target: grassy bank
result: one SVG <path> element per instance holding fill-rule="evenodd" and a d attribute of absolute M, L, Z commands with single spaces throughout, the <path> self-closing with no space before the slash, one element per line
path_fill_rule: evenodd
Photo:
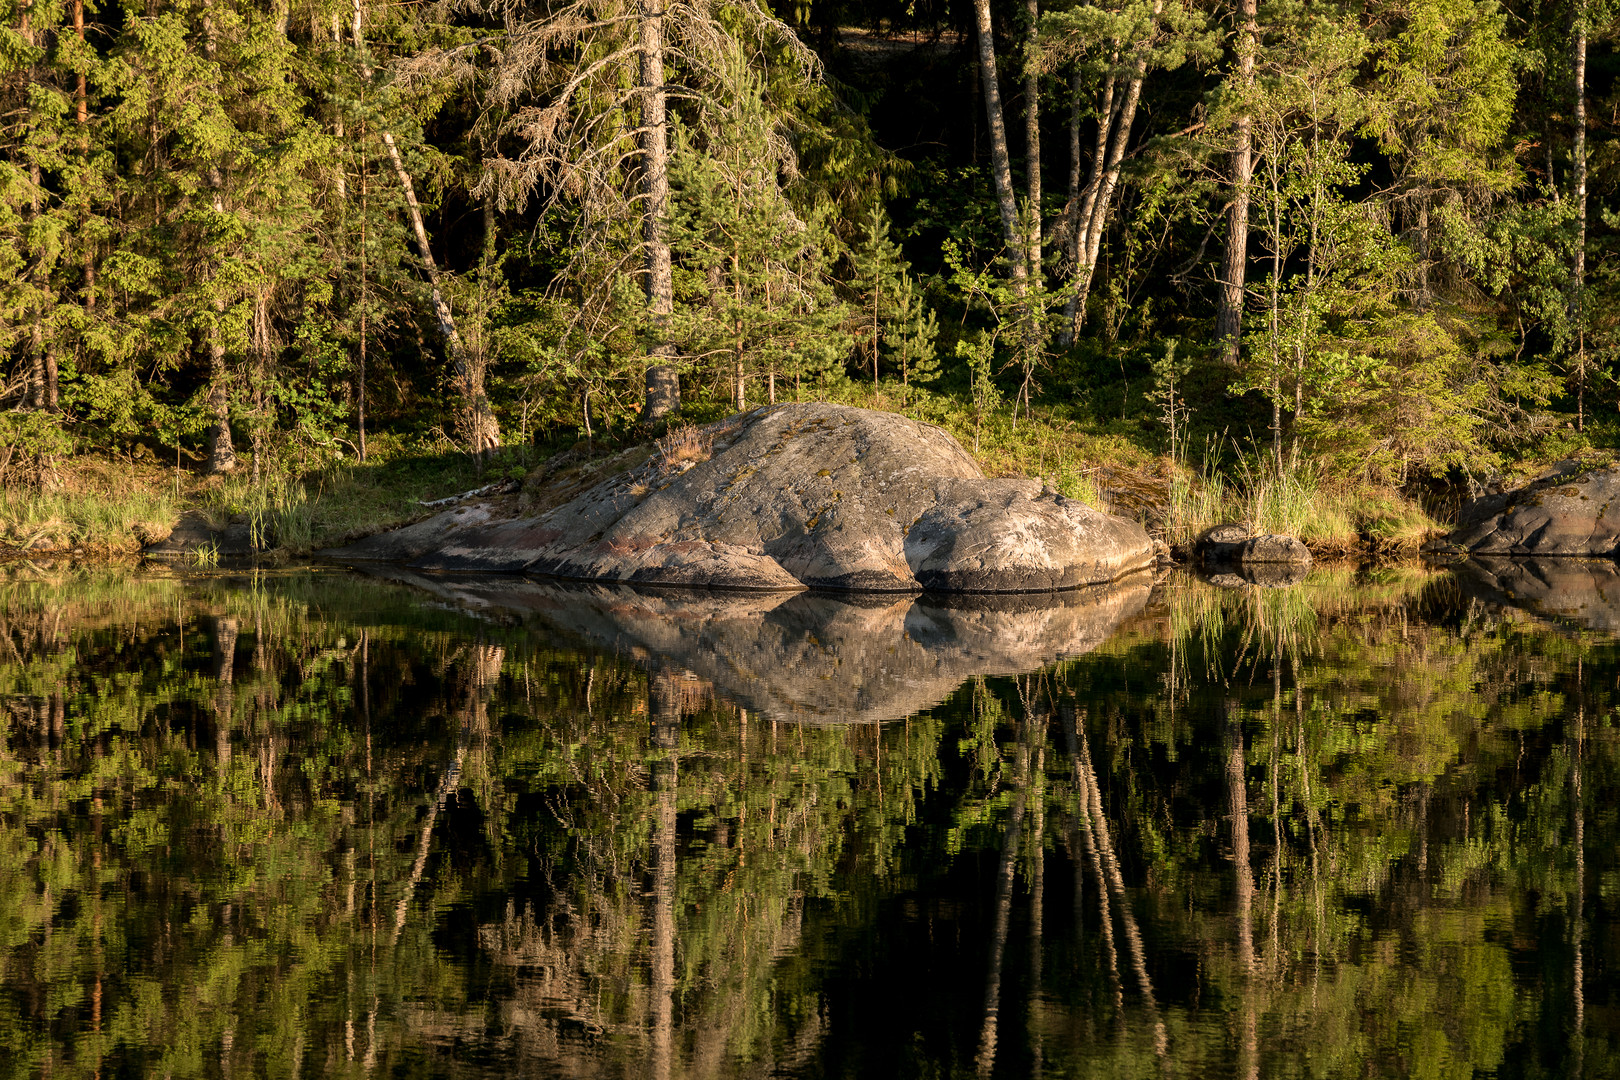
<path fill-rule="evenodd" d="M 525 477 L 558 448 L 509 448 L 481 467 L 452 449 L 385 437 L 374 437 L 369 459 L 338 458 L 307 466 L 264 463 L 256 473 L 250 460 L 229 476 L 203 477 L 194 458 L 177 464 L 136 457 L 84 456 L 61 461 L 49 490 L 0 489 L 0 549 L 78 551 L 87 555 L 135 554 L 147 542 L 167 535 L 185 512 L 199 515 L 213 528 L 245 523 L 261 540 L 295 556 L 419 519 L 435 511 L 422 504 L 503 479 Z M 1320 555 L 1409 550 L 1446 527 L 1398 491 L 1325 479 L 1305 466 L 1284 474 L 1231 454 L 1223 463 L 1210 458 L 1199 466 L 1145 449 L 1140 426 L 1097 424 L 1048 405 L 1016 417 L 1005 407 L 979 415 L 955 398 L 847 382 L 821 396 L 853 405 L 896 411 L 949 430 L 991 476 L 1037 477 L 1061 493 L 1144 522 L 1152 533 L 1173 545 L 1187 542 L 1208 527 L 1235 520 L 1258 531 L 1296 534 Z M 602 453 L 624 447 L 633 435 L 592 444 Z"/>
<path fill-rule="evenodd" d="M 988 475 L 1037 477 L 1066 495 L 1144 522 L 1154 535 L 1173 545 L 1187 543 L 1211 526 L 1231 522 L 1246 523 L 1253 531 L 1294 534 L 1321 556 L 1416 550 L 1426 539 L 1448 530 L 1448 523 L 1434 518 L 1416 501 L 1396 489 L 1323 477 L 1308 464 L 1284 472 L 1242 457 L 1234 448 L 1218 457 L 1207 443 L 1202 464 L 1145 449 L 1141 422 L 1082 420 L 1060 406 L 1038 404 L 1015 420 L 1007 408 L 980 415 L 953 398 L 914 391 L 904 395 L 891 383 L 876 391 L 868 384 L 849 384 L 837 398 L 850 404 L 892 410 L 944 427 L 974 454 Z"/>
<path fill-rule="evenodd" d="M 84 455 L 57 461 L 49 488 L 0 487 L 0 551 L 66 552 L 103 557 L 137 554 L 145 544 L 168 535 L 185 513 L 196 514 L 214 529 L 242 523 L 266 543 L 295 556 L 412 521 L 434 512 L 421 504 L 508 477 L 520 477 L 542 457 L 536 450 L 508 450 L 481 467 L 462 454 L 379 437 L 366 461 L 342 458 L 304 468 L 265 462 L 256 475 L 247 457 L 235 473 L 211 477 L 200 474 L 200 460 L 183 458 L 180 464 L 156 464 L 151 457 Z"/>

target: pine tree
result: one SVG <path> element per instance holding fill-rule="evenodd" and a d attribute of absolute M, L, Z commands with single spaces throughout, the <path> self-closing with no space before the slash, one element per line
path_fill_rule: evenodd
<path fill-rule="evenodd" d="M 935 310 L 927 304 L 923 292 L 911 278 L 909 272 L 902 272 L 898 291 L 899 301 L 894 310 L 886 340 L 891 344 L 901 375 L 903 399 L 909 401 L 912 386 L 925 386 L 935 381 L 943 371 L 936 355 L 936 344 L 939 326 Z"/>

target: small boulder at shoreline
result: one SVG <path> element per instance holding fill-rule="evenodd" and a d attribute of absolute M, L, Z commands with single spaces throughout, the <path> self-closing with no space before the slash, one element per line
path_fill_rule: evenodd
<path fill-rule="evenodd" d="M 246 521 L 234 521 L 216 528 L 200 511 L 186 511 L 167 536 L 153 537 L 141 549 L 145 557 L 163 559 L 206 558 L 211 559 L 252 557 L 262 550 Z"/>
<path fill-rule="evenodd" d="M 972 592 L 1048 591 L 1104 583 L 1155 564 L 1154 544 L 1141 526 L 1043 488 L 1037 480 L 987 477 L 948 432 L 895 414 L 824 403 L 797 403 L 759 408 L 667 439 L 648 457 L 539 516 L 461 525 L 448 514 L 418 524 L 408 539 L 388 532 L 324 554 L 340 559 L 400 561 L 421 569 L 529 573 L 575 580 L 732 588 Z"/>
<path fill-rule="evenodd" d="M 1271 565 L 1308 566 L 1313 562 L 1310 551 L 1297 537 L 1280 534 L 1251 535 L 1248 529 L 1240 525 L 1225 524 L 1212 527 L 1195 541 L 1194 550 L 1200 562 L 1209 567 Z"/>
<path fill-rule="evenodd" d="M 1565 462 L 1522 487 L 1510 492 L 1486 495 L 1463 506 L 1457 529 L 1445 538 L 1425 545 L 1425 552 L 1507 556 L 1614 556 L 1620 553 L 1620 464 L 1588 469 L 1574 462 Z"/>

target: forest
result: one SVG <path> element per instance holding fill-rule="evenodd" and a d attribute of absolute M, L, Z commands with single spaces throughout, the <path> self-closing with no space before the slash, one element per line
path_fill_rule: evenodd
<path fill-rule="evenodd" d="M 0 13 L 0 539 L 22 547 L 128 541 L 194 503 L 252 520 L 270 541 L 295 550 L 402 518 L 422 498 L 525 472 L 567 445 L 614 446 L 773 401 L 825 399 L 905 412 L 953 431 L 992 473 L 1042 476 L 1064 493 L 1132 512 L 1169 534 L 1234 516 L 1333 543 L 1411 541 L 1440 526 L 1460 497 L 1557 459 L 1600 453 L 1620 439 L 1620 218 L 1608 206 L 1620 175 L 1612 41 L 1620 14 L 1600 1 L 1006 0 L 474 0 L 389 4 L 358 0 L 4 0 Z"/>

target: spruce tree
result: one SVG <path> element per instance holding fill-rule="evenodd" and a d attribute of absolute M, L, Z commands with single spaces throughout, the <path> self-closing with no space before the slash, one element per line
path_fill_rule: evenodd
<path fill-rule="evenodd" d="M 826 370 L 848 353 L 848 310 L 835 296 L 830 277 L 831 254 L 835 243 L 822 212 L 795 208 L 784 187 L 784 158 L 770 140 L 773 128 L 757 79 L 734 53 L 731 83 L 734 93 L 709 124 L 707 137 L 678 126 L 671 172 L 673 215 L 669 237 L 675 258 L 676 304 L 673 337 L 691 360 L 724 363 L 736 409 L 746 408 L 748 380 L 757 376 L 767 380 L 766 398 L 775 400 L 777 377 L 800 378 Z"/>

